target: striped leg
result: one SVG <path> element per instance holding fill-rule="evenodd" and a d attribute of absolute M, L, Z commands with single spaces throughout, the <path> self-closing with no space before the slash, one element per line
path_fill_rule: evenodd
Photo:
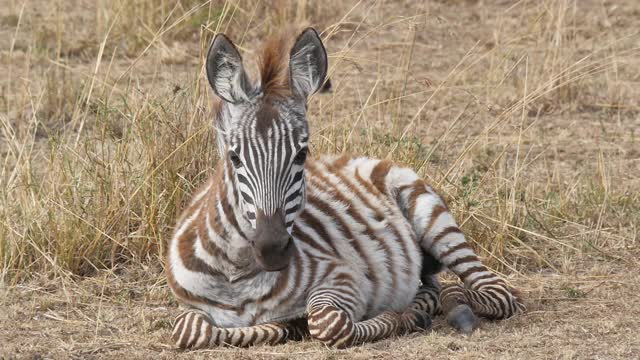
<path fill-rule="evenodd" d="M 229 328 L 216 327 L 207 315 L 197 310 L 188 310 L 177 317 L 173 328 L 172 339 L 180 349 L 196 349 L 220 346 L 226 346 L 244 347 L 262 344 L 276 345 L 289 339 L 294 340 L 302 339 L 307 332 L 305 319 L 301 319 L 286 323 L 269 323 L 249 327 Z"/>
<path fill-rule="evenodd" d="M 403 329 L 402 333 L 404 334 L 416 331 L 426 330 L 430 328 L 432 323 L 432 317 L 438 314 L 440 311 L 439 288 L 435 288 L 423 285 L 419 289 L 415 296 L 413 301 L 400 317 L 403 325 Z"/>
<path fill-rule="evenodd" d="M 410 309 L 402 314 L 391 311 L 386 311 L 370 319 L 358 322 L 354 320 L 353 314 L 346 310 L 350 306 L 340 303 L 329 291 L 317 290 L 310 298 L 308 304 L 308 326 L 311 337 L 331 347 L 341 348 L 376 341 L 393 336 L 415 331 L 428 327 L 430 323 L 429 317 Z"/>
<path fill-rule="evenodd" d="M 424 314 L 431 317 L 435 316 L 441 313 L 440 292 L 440 286 L 436 275 L 434 274 L 422 279 L 423 284 L 419 289 L 412 303 L 408 308 L 415 313 Z"/>
<path fill-rule="evenodd" d="M 407 201 L 414 228 L 423 248 L 436 259 L 456 274 L 463 281 L 465 288 L 459 286 L 450 286 L 443 289 L 440 295 L 443 311 L 448 317 L 449 323 L 459 330 L 466 332 L 473 330 L 477 323 L 474 314 L 491 319 L 502 319 L 510 317 L 519 312 L 524 311 L 524 307 L 512 290 L 505 282 L 485 267 L 465 239 L 443 200 L 436 194 L 421 180 L 417 180 L 401 194 Z"/>
<path fill-rule="evenodd" d="M 383 161 L 373 168 L 371 178 L 380 178 L 380 174 L 384 174 L 384 182 L 379 180 L 380 188 L 398 203 L 404 214 L 411 223 L 423 249 L 432 260 L 445 266 L 455 273 L 464 283 L 465 288 L 458 286 L 449 286 L 442 290 L 440 297 L 443 311 L 448 317 L 449 323 L 457 329 L 466 332 L 470 331 L 476 326 L 477 322 L 474 314 L 491 319 L 503 319 L 525 310 L 524 306 L 510 287 L 501 279 L 484 266 L 466 240 L 441 197 L 434 192 L 425 182 L 409 169 L 394 167 Z"/>

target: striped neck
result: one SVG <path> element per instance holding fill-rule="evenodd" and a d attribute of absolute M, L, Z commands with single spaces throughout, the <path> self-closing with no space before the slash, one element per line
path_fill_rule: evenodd
<path fill-rule="evenodd" d="M 256 272 L 258 269 L 249 239 L 253 231 L 251 225 L 242 215 L 238 200 L 238 193 L 232 178 L 231 165 L 221 160 L 218 166 L 210 191 L 207 208 L 204 221 L 210 224 L 209 235 L 209 241 L 213 243 L 215 250 L 213 254 L 217 258 L 215 267 L 230 281 L 234 281 Z"/>
<path fill-rule="evenodd" d="M 223 196 L 227 199 L 228 207 L 223 210 L 229 214 L 229 220 L 236 231 L 233 236 L 237 235 L 244 243 L 249 244 L 249 239 L 254 230 L 251 224 L 243 215 L 239 200 L 239 193 L 233 178 L 233 166 L 227 158 L 222 165 L 223 167 L 221 180 L 224 184 L 224 192 L 219 193 L 219 196 Z M 220 201 L 224 201 L 221 197 Z"/>

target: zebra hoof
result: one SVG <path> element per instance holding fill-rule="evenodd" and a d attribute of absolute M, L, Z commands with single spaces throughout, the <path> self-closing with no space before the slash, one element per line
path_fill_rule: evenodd
<path fill-rule="evenodd" d="M 449 312 L 447 316 L 447 320 L 448 324 L 454 328 L 459 332 L 464 334 L 468 334 L 472 333 L 474 329 L 478 326 L 478 320 L 474 313 L 468 305 L 461 304 L 456 306 Z"/>

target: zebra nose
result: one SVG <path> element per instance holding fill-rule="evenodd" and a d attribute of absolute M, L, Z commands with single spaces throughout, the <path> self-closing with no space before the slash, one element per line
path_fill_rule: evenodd
<path fill-rule="evenodd" d="M 256 225 L 256 231 L 253 248 L 256 260 L 259 266 L 266 271 L 278 271 L 286 268 L 289 264 L 294 248 L 293 241 L 286 228 L 282 211 L 278 210 L 272 215 L 266 216 L 259 210 Z"/>

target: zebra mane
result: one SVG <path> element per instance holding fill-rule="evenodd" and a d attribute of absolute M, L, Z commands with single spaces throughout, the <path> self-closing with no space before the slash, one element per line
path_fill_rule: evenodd
<path fill-rule="evenodd" d="M 258 62 L 261 85 L 261 89 L 265 97 L 285 97 L 291 95 L 291 90 L 289 82 L 289 55 L 295 39 L 293 34 L 297 33 L 291 28 L 287 28 L 279 33 L 269 38 L 264 44 L 259 56 Z"/>

